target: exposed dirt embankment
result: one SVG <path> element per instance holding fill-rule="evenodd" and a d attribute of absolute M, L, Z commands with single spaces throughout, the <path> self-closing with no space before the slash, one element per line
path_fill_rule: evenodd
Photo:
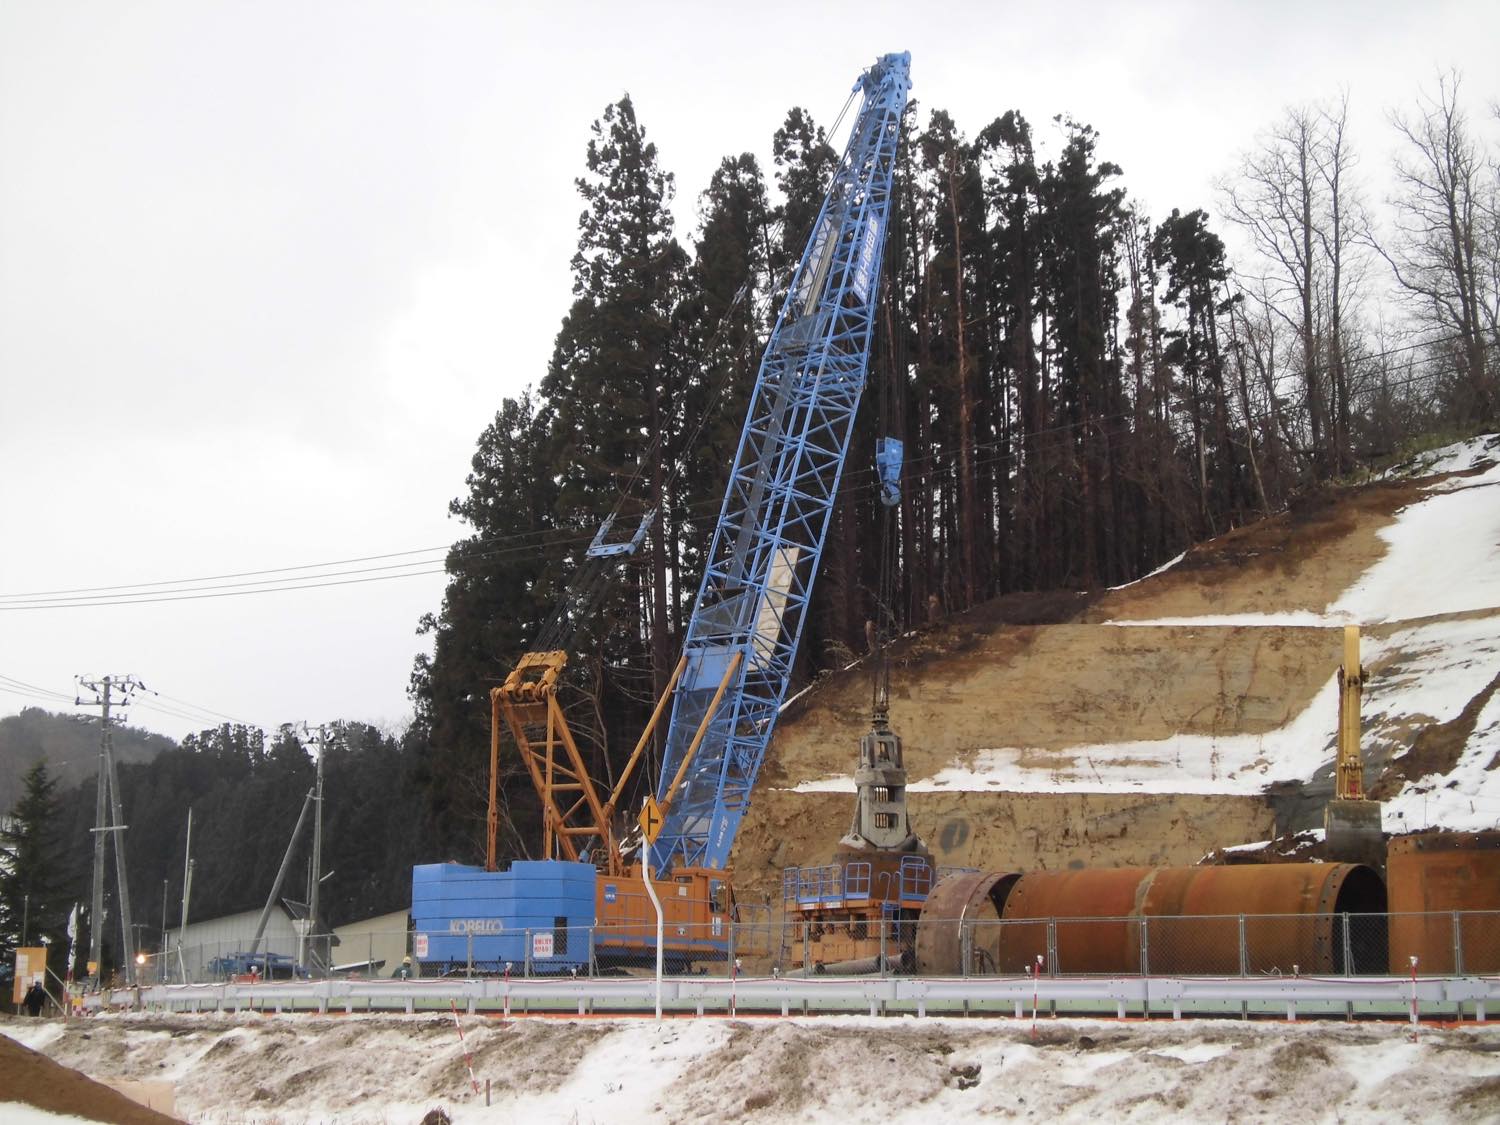
<path fill-rule="evenodd" d="M 1182 744 L 1181 754 L 1209 754 L 1204 741 L 1283 732 L 1299 716 L 1315 716 L 1295 737 L 1314 756 L 1332 751 L 1337 716 L 1331 705 L 1322 727 L 1315 718 L 1341 659 L 1341 628 L 1335 624 L 1253 625 L 1216 622 L 1123 626 L 1106 622 L 1322 612 L 1387 553 L 1381 534 L 1401 509 L 1426 495 L 1416 483 L 1399 481 L 1317 493 L 1282 514 L 1200 544 L 1167 571 L 1122 589 L 1091 594 L 1010 595 L 905 638 L 893 650 L 891 724 L 903 738 L 910 781 L 983 766 L 986 750 L 1007 748 L 1009 768 L 1031 778 L 1027 793 L 970 781 L 945 792 L 912 792 L 909 799 L 915 825 L 943 864 L 1019 870 L 1089 865 L 1192 863 L 1219 847 L 1268 838 L 1277 827 L 1271 804 L 1242 785 L 1217 794 L 1201 778 L 1221 776 L 1210 762 L 1173 762 L 1174 750 L 1144 762 L 1131 784 L 1088 783 L 1088 748 L 1135 743 Z M 789 791 L 802 784 L 850 773 L 869 718 L 869 672 L 862 666 L 827 678 L 786 709 L 734 855 L 737 884 L 745 898 L 779 897 L 779 870 L 788 865 L 827 862 L 852 810 L 852 795 Z M 1288 809 L 1321 806 L 1325 785 L 1289 784 L 1271 761 L 1262 784 L 1275 787 L 1284 828 Z M 1200 778 L 1173 791 L 1174 763 Z M 1061 779 L 1053 792 L 1045 781 L 1051 771 Z"/>
<path fill-rule="evenodd" d="M 1175 567 L 1163 574 L 1107 593 L 1089 608 L 1084 621 L 1126 620 L 1250 613 L 1320 612 L 1386 553 L 1387 546 L 1378 533 L 1390 524 L 1397 510 L 1424 496 L 1418 484 L 1404 480 L 1380 482 L 1357 488 L 1321 490 L 1294 503 L 1288 511 L 1229 532 L 1192 548 Z"/>
<path fill-rule="evenodd" d="M 1070 747 L 1167 738 L 1177 734 L 1263 733 L 1282 726 L 1302 711 L 1338 666 L 1341 636 L 1337 628 L 1285 628 L 1062 625 L 1006 627 L 968 638 L 960 651 L 944 651 L 926 641 L 896 655 L 892 678 L 891 721 L 903 738 L 908 771 L 913 779 L 927 776 L 978 749 L 1012 745 L 1061 752 Z M 782 787 L 851 770 L 860 736 L 869 725 L 870 687 L 863 667 L 830 678 L 807 696 L 805 705 L 783 718 L 762 775 L 762 786 Z"/>

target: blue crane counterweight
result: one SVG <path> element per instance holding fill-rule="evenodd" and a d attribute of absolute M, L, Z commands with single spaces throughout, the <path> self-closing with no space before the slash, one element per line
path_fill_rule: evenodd
<path fill-rule="evenodd" d="M 787 691 L 867 371 L 901 121 L 909 88 L 909 53 L 886 55 L 862 75 L 854 90 L 864 95 L 843 157 L 791 283 L 764 355 L 684 646 L 684 671 L 677 682 L 658 797 L 668 813 L 652 852 L 653 866 L 724 869 Z M 728 685 L 720 703 L 708 714 L 721 685 Z M 680 772 L 683 776 L 674 800 L 670 791 Z"/>

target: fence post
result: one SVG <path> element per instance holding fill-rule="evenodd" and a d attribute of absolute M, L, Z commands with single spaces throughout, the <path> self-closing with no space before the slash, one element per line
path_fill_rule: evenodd
<path fill-rule="evenodd" d="M 1455 910 L 1452 914 L 1453 968 L 1454 975 L 1463 973 L 1462 918 L 1461 912 Z"/>
<path fill-rule="evenodd" d="M 1242 978 L 1248 976 L 1248 954 L 1246 930 L 1246 917 L 1242 912 L 1238 917 L 1237 923 L 1238 931 L 1238 947 L 1239 973 Z"/>
<path fill-rule="evenodd" d="M 532 951 L 531 938 L 531 928 L 526 928 L 523 933 L 524 950 L 523 976 L 529 978 L 531 974 L 531 955 Z"/>
<path fill-rule="evenodd" d="M 1046 936 L 1046 957 L 1049 976 L 1055 977 L 1057 973 L 1057 919 L 1049 918 L 1047 923 Z"/>
<path fill-rule="evenodd" d="M 1343 926 L 1343 957 L 1346 977 L 1354 974 L 1354 964 L 1352 944 L 1351 921 L 1350 913 L 1346 912 L 1342 914 Z"/>
<path fill-rule="evenodd" d="M 1149 951 L 1149 916 L 1142 915 L 1140 919 L 1141 926 L 1140 947 L 1140 972 L 1142 976 L 1149 976 L 1150 972 Z"/>
<path fill-rule="evenodd" d="M 726 966 L 732 976 L 734 971 L 736 944 L 735 937 L 736 923 L 735 918 L 731 915 L 725 919 L 727 933 L 726 956 Z"/>
<path fill-rule="evenodd" d="M 883 911 L 878 923 L 879 929 L 879 974 L 882 979 L 886 976 L 887 940 L 887 920 Z"/>
<path fill-rule="evenodd" d="M 812 970 L 810 955 L 810 925 L 805 918 L 802 922 L 803 966 L 804 974 L 810 975 Z"/>
<path fill-rule="evenodd" d="M 588 938 L 588 953 L 589 973 L 590 977 L 598 977 L 597 966 L 595 941 L 596 925 L 590 925 L 587 930 Z"/>
<path fill-rule="evenodd" d="M 468 978 L 474 977 L 473 962 L 473 931 L 469 929 L 466 933 L 466 974 Z"/>

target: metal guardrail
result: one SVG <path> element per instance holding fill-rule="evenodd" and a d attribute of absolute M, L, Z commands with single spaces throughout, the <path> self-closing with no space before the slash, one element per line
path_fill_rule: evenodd
<path fill-rule="evenodd" d="M 1301 1015 L 1359 1015 L 1483 1021 L 1500 1000 L 1500 976 L 1385 977 L 995 977 L 973 978 L 876 977 L 693 977 L 665 977 L 662 995 L 664 1011 L 682 1015 L 803 1014 L 822 1013 L 1024 1015 L 1036 1004 L 1047 1014 L 1112 1014 L 1118 1017 L 1197 1014 L 1272 1015 L 1292 1020 Z M 651 1011 L 655 997 L 654 977 L 611 978 L 448 978 L 433 980 L 339 980 L 172 985 L 109 990 L 82 998 L 84 1011 L 129 1010 L 167 1012 L 402 1012 L 410 1014 L 461 1007 L 468 1013 L 510 1016 L 529 1014 L 613 1014 Z"/>

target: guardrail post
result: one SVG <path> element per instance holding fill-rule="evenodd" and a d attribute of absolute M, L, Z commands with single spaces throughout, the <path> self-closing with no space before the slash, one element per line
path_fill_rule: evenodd
<path fill-rule="evenodd" d="M 1142 980 L 1142 1015 L 1144 1019 L 1149 1019 L 1151 1013 L 1149 983 L 1149 917 L 1142 915 L 1140 921 L 1140 968 Z"/>
<path fill-rule="evenodd" d="M 1463 974 L 1462 914 L 1455 910 L 1452 914 L 1453 966 L 1453 974 Z"/>

